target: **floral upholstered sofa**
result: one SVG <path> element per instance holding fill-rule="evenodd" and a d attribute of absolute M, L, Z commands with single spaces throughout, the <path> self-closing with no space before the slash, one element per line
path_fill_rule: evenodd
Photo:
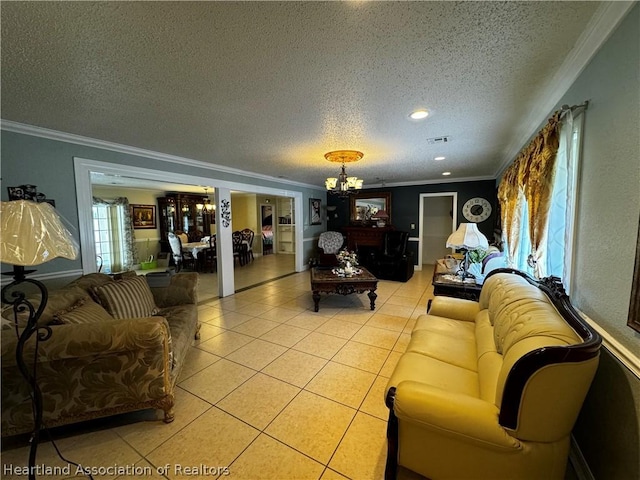
<path fill-rule="evenodd" d="M 49 300 L 38 324 L 51 326 L 51 337 L 38 343 L 37 380 L 43 395 L 43 423 L 47 428 L 130 411 L 154 408 L 163 410 L 165 423 L 173 420 L 174 387 L 192 339 L 197 338 L 199 327 L 197 317 L 197 289 L 198 277 L 196 273 L 180 273 L 167 277 L 165 286 L 150 288 L 144 276 L 126 276 L 118 280 L 104 274 L 96 273 L 82 276 L 61 289 L 49 293 Z M 29 388 L 16 366 L 15 355 L 17 338 L 14 329 L 5 326 L 2 331 L 1 371 L 2 377 L 2 410 L 1 421 L 2 437 L 30 431 L 33 425 Z M 26 345 L 25 358 L 29 364 L 34 356 L 35 334 Z M 3 318 L 11 317 L 14 312 L 4 309 Z"/>

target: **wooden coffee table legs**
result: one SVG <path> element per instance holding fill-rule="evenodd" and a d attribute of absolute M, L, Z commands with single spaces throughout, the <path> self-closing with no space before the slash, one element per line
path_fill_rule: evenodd
<path fill-rule="evenodd" d="M 370 309 L 373 310 L 375 309 L 375 301 L 377 297 L 377 294 L 375 293 L 375 289 L 368 292 L 368 296 L 370 300 Z"/>
<path fill-rule="evenodd" d="M 327 289 L 317 290 L 312 290 L 312 296 L 314 303 L 314 312 L 319 312 L 319 302 L 321 297 L 320 292 L 331 293 L 335 293 L 339 294 L 346 295 L 353 293 L 363 293 L 367 289 L 358 290 L 351 288 L 346 290 L 343 285 L 342 288 L 337 288 L 332 291 Z M 375 293 L 376 287 L 375 285 L 367 294 L 369 298 L 370 302 L 370 309 L 373 310 L 375 309 L 375 301 L 378 295 Z"/>
<path fill-rule="evenodd" d="M 378 279 L 362 266 L 359 273 L 352 277 L 340 277 L 327 268 L 315 267 L 311 269 L 311 285 L 312 297 L 314 301 L 314 311 L 318 313 L 321 293 L 347 295 L 355 293 L 361 293 L 368 292 L 371 310 L 375 310 L 375 300 L 377 297 L 375 290 L 377 289 Z"/>
<path fill-rule="evenodd" d="M 318 312 L 319 310 L 319 303 L 321 296 L 319 292 L 320 291 L 314 290 L 312 293 L 312 297 L 314 301 L 314 312 Z"/>

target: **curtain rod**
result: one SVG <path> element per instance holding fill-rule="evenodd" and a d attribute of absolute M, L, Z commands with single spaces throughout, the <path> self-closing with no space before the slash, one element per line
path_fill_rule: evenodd
<path fill-rule="evenodd" d="M 561 116 L 565 114 L 568 111 L 573 111 L 581 108 L 586 110 L 588 107 L 589 101 L 585 100 L 582 104 L 570 106 L 566 104 L 561 106 Z"/>

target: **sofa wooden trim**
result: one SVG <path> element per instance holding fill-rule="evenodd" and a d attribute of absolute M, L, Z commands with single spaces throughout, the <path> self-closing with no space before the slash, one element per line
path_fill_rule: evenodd
<path fill-rule="evenodd" d="M 516 429 L 521 399 L 525 386 L 533 374 L 547 365 L 572 362 L 581 362 L 599 355 L 599 351 L 602 340 L 599 334 L 586 323 L 572 305 L 568 296 L 559 278 L 553 276 L 537 280 L 518 270 L 507 268 L 493 270 L 486 278 L 498 273 L 510 273 L 518 275 L 524 278 L 531 284 L 541 289 L 552 302 L 562 316 L 583 340 L 582 344 L 566 346 L 547 347 L 535 350 L 525 355 L 515 363 L 506 380 L 503 395 L 499 419 L 499 423 L 504 427 L 510 429 Z"/>

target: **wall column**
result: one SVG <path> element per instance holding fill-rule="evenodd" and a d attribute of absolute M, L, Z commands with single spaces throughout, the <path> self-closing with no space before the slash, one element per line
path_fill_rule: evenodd
<path fill-rule="evenodd" d="M 231 196 L 230 189 L 215 187 L 217 250 L 217 258 L 219 297 L 223 297 L 231 295 L 235 293 L 233 248 L 232 237 L 231 214 Z"/>

